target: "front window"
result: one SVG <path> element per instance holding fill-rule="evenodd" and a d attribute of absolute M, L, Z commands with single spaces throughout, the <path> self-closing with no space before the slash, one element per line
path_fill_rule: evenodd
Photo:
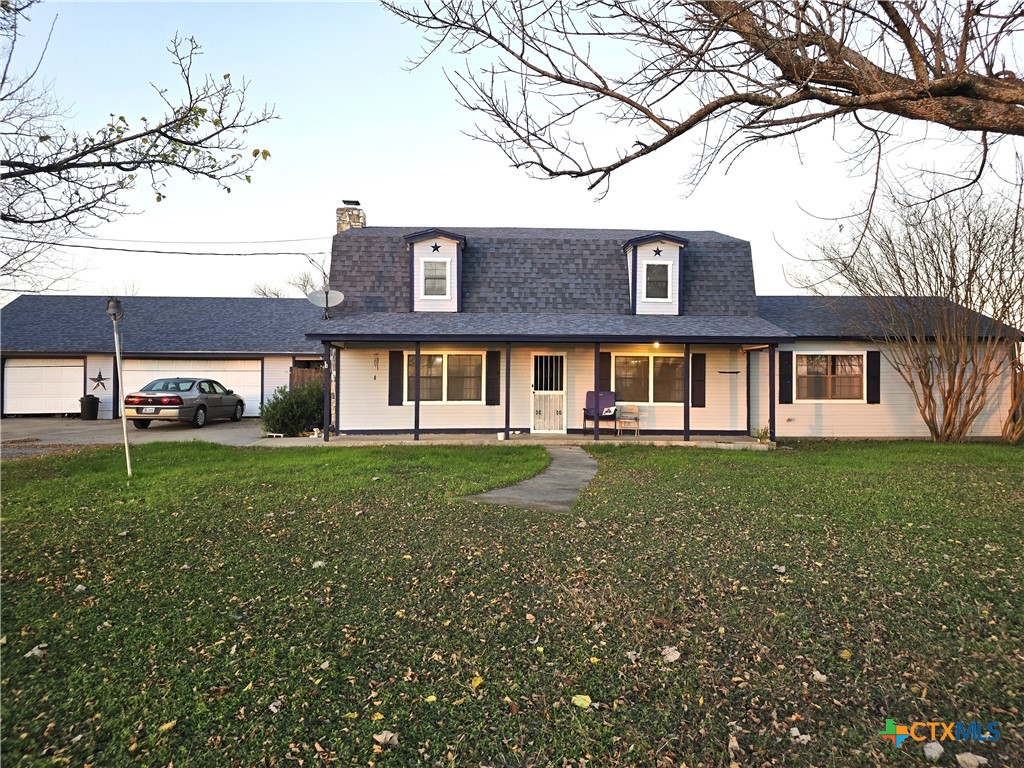
<path fill-rule="evenodd" d="M 448 297 L 448 261 L 428 260 L 423 262 L 423 296 Z"/>
<path fill-rule="evenodd" d="M 483 355 L 471 353 L 467 354 L 456 354 L 420 353 L 420 402 L 473 402 L 478 403 L 483 401 Z M 406 402 L 412 402 L 415 398 L 415 355 L 410 353 L 407 358 L 407 379 Z"/>
<path fill-rule="evenodd" d="M 644 267 L 644 300 L 656 300 L 665 301 L 669 300 L 669 281 L 670 265 L 666 263 L 655 263 L 645 262 Z"/>
<path fill-rule="evenodd" d="M 683 384 L 684 358 L 679 356 L 644 355 L 630 356 L 616 356 L 614 360 L 614 386 L 617 402 L 640 403 L 683 403 Z"/>
<path fill-rule="evenodd" d="M 796 386 L 796 399 L 801 400 L 863 400 L 863 383 L 864 359 L 862 354 L 845 355 L 831 354 L 821 354 L 803 355 L 797 354 Z"/>

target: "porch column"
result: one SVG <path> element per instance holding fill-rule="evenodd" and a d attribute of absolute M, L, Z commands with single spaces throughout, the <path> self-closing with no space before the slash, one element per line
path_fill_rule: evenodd
<path fill-rule="evenodd" d="M 691 397 L 690 374 L 690 366 L 691 346 L 689 342 L 684 345 L 684 358 L 683 381 L 684 385 L 683 420 L 683 438 L 686 442 L 690 441 L 690 403 Z"/>
<path fill-rule="evenodd" d="M 420 439 L 419 431 L 420 425 L 420 390 L 421 378 L 420 357 L 421 343 L 416 341 L 414 351 L 414 366 L 415 370 L 414 379 L 414 429 L 413 436 L 415 442 Z"/>
<path fill-rule="evenodd" d="M 324 443 L 329 441 L 330 410 L 331 400 L 330 394 L 331 382 L 331 346 L 330 342 L 323 342 L 324 371 L 323 412 L 323 423 L 322 427 Z"/>
<path fill-rule="evenodd" d="M 510 384 L 511 372 L 511 342 L 506 342 L 505 351 L 505 428 L 504 433 L 506 441 L 510 440 L 510 396 L 511 388 Z"/>
<path fill-rule="evenodd" d="M 768 391 L 769 403 L 768 408 L 769 430 L 769 439 L 774 442 L 776 439 L 776 356 L 777 344 L 769 344 L 768 347 L 769 360 L 768 365 Z"/>
<path fill-rule="evenodd" d="M 600 422 L 601 410 L 600 406 L 601 402 L 599 397 L 600 391 L 600 342 L 595 342 L 594 347 L 594 384 L 595 400 L 593 417 L 594 425 L 594 441 L 600 440 Z"/>

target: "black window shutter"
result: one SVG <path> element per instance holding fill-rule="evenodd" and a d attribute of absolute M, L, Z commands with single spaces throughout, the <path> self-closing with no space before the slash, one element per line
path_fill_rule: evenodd
<path fill-rule="evenodd" d="M 389 351 L 389 385 L 388 406 L 402 406 L 403 400 L 404 353 L 400 350 Z"/>
<path fill-rule="evenodd" d="M 778 383 L 779 387 L 778 400 L 779 404 L 792 404 L 793 400 L 793 351 L 780 351 L 778 354 Z"/>
<path fill-rule="evenodd" d="M 500 373 L 501 353 L 498 351 L 486 351 L 486 373 L 485 402 L 487 406 L 500 405 Z"/>
<path fill-rule="evenodd" d="M 867 373 L 867 403 L 872 404 L 880 404 L 880 351 L 869 351 L 866 353 Z"/>
<path fill-rule="evenodd" d="M 612 361 L 610 352 L 601 352 L 600 355 L 599 387 L 600 391 L 612 391 L 612 380 L 611 375 Z"/>
<path fill-rule="evenodd" d="M 706 407 L 706 353 L 695 353 L 691 355 L 691 407 Z"/>

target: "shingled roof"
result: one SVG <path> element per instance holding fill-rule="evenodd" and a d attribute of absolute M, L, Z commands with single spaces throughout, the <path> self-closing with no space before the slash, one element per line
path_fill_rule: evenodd
<path fill-rule="evenodd" d="M 859 296 L 766 296 L 757 298 L 758 313 L 761 318 L 801 338 L 810 339 L 849 339 L 882 338 L 886 334 L 871 312 L 872 299 Z M 1021 331 L 997 323 L 984 315 L 959 307 L 962 311 L 970 313 L 977 320 L 980 331 L 997 332 L 1003 336 L 1021 338 Z M 916 297 L 911 300 L 919 305 L 927 302 L 940 304 L 934 314 L 939 317 L 951 303 L 945 299 L 934 297 Z M 903 299 L 897 299 L 893 305 L 898 306 Z M 927 311 L 922 314 L 925 319 L 931 314 Z M 926 333 L 931 333 L 933 329 L 926 327 Z"/>
<path fill-rule="evenodd" d="M 124 353 L 131 356 L 154 355 L 320 354 L 323 350 L 318 343 L 306 338 L 306 332 L 316 326 L 322 311 L 303 299 L 162 297 L 126 297 L 121 300 L 125 313 L 121 324 Z M 71 295 L 24 295 L 0 309 L 0 345 L 5 355 L 20 353 L 70 353 L 74 354 L 113 353 L 112 323 L 104 312 L 107 297 Z"/>
<path fill-rule="evenodd" d="M 428 229 L 445 230 L 465 237 L 462 279 L 463 313 L 550 313 L 628 315 L 630 311 L 629 281 L 623 243 L 651 233 L 639 230 L 620 230 L 445 227 L 355 227 L 333 237 L 330 284 L 347 295 L 338 313 L 381 312 L 409 312 L 409 258 L 405 236 Z M 667 235 L 688 241 L 683 262 L 683 315 L 754 317 L 757 311 L 750 243 L 710 231 L 683 232 L 666 231 Z"/>

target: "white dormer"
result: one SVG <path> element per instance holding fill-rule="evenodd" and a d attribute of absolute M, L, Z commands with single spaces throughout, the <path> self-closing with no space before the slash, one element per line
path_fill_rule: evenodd
<path fill-rule="evenodd" d="M 405 236 L 409 252 L 410 312 L 461 312 L 461 291 L 462 255 L 466 238 L 457 234 L 437 229 L 431 229 Z"/>
<path fill-rule="evenodd" d="M 683 256 L 688 241 L 663 233 L 654 233 L 626 241 L 623 247 L 627 261 L 627 269 L 630 285 L 630 304 L 632 314 L 647 314 L 678 315 L 684 313 L 681 301 Z"/>

